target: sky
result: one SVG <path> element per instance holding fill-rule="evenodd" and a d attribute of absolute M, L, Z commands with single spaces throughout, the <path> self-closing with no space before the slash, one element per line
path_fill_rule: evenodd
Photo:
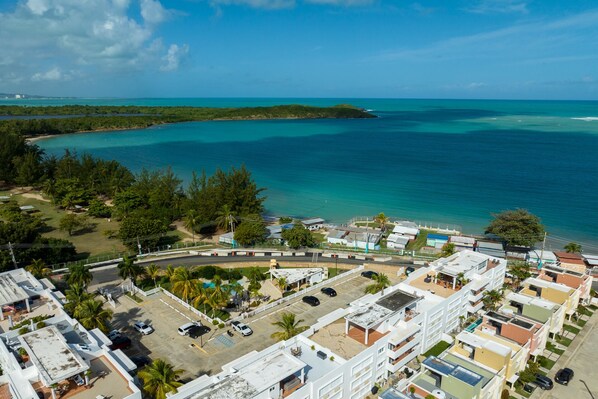
<path fill-rule="evenodd" d="M 417 0 L 22 0 L 18 1 L 0 0 L 0 93 L 24 93 L 49 96 L 104 97 L 329 97 L 538 99 L 598 100 L 598 0 Z"/>

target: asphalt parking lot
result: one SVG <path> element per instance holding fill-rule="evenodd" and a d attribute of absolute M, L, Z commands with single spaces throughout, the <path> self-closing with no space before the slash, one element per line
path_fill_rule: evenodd
<path fill-rule="evenodd" d="M 166 360 L 176 368 L 185 370 L 182 376 L 183 380 L 191 379 L 203 374 L 214 374 L 220 372 L 222 366 L 254 350 L 259 351 L 276 342 L 269 336 L 276 330 L 271 324 L 284 312 L 291 312 L 297 316 L 297 320 L 303 319 L 302 325 L 311 325 L 319 318 L 341 307 L 345 307 L 352 301 L 362 296 L 366 285 L 373 283 L 369 279 L 362 277 L 357 273 L 340 280 L 331 285 L 339 294 L 335 297 L 328 297 L 316 289 L 310 294 L 320 298 L 320 305 L 315 307 L 302 302 L 301 297 L 244 320 L 255 332 L 250 336 L 244 337 L 237 333 L 230 337 L 226 334 L 226 330 L 214 329 L 200 338 L 195 339 L 179 335 L 176 330 L 181 325 L 191 321 L 197 321 L 197 317 L 163 294 L 156 294 L 146 298 L 139 304 L 127 297 L 120 297 L 117 307 L 114 311 L 113 326 L 126 332 L 133 342 L 132 347 L 124 351 L 128 355 L 146 355 L 153 359 L 160 358 Z M 143 321 L 153 326 L 156 331 L 150 335 L 143 336 L 133 330 L 131 326 L 137 320 Z M 399 282 L 399 277 L 388 275 L 393 285 Z M 330 286 L 323 283 L 320 287 Z M 191 347 L 192 342 L 197 346 Z"/>

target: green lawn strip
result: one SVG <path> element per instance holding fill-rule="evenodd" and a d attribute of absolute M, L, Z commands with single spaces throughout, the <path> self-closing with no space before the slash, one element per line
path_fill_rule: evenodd
<path fill-rule="evenodd" d="M 593 311 L 594 311 L 598 310 L 598 306 L 594 305 L 589 305 L 588 308 L 592 310 Z"/>
<path fill-rule="evenodd" d="M 572 333 L 576 335 L 581 331 L 580 329 L 570 325 L 566 324 L 563 327 L 564 330 Z"/>
<path fill-rule="evenodd" d="M 532 395 L 531 394 L 524 391 L 522 387 L 522 386 L 517 385 L 516 388 L 516 393 L 527 398 L 528 398 Z"/>
<path fill-rule="evenodd" d="M 582 328 L 586 325 L 587 321 L 585 320 L 579 320 L 575 323 L 580 327 Z"/>
<path fill-rule="evenodd" d="M 564 353 L 564 350 L 557 348 L 553 343 L 549 342 L 548 342 L 546 346 L 546 349 L 553 353 L 554 353 L 560 356 L 561 355 Z"/>
<path fill-rule="evenodd" d="M 438 356 L 448 348 L 452 345 L 451 344 L 444 341 L 441 341 L 435 345 L 431 348 L 425 353 L 424 352 L 424 357 L 434 356 Z"/>
<path fill-rule="evenodd" d="M 136 295 L 129 292 L 128 291 L 125 295 L 132 299 L 138 303 L 144 302 L 143 301 L 143 299 Z"/>
<path fill-rule="evenodd" d="M 430 230 L 421 229 L 418 235 L 415 240 L 409 242 L 406 247 L 406 250 L 418 250 L 425 246 L 427 241 L 427 237 L 429 233 L 434 233 Z"/>
<path fill-rule="evenodd" d="M 556 340 L 558 343 L 564 346 L 569 347 L 572 341 L 571 339 L 564 337 L 559 336 Z"/>

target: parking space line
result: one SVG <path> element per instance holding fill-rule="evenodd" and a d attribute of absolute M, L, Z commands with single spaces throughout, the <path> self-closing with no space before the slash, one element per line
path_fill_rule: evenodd
<path fill-rule="evenodd" d="M 187 319 L 191 322 L 194 322 L 194 320 L 190 318 L 186 315 L 182 313 L 182 312 L 175 308 L 171 305 L 166 302 L 161 298 L 160 297 L 160 301 L 170 308 L 178 313 L 182 316 Z"/>

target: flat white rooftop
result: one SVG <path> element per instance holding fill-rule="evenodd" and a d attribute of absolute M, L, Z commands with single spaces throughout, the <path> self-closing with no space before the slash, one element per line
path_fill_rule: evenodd
<path fill-rule="evenodd" d="M 528 257 L 531 259 L 535 260 L 539 260 L 541 257 L 543 261 L 552 262 L 557 262 L 557 258 L 555 254 L 551 251 L 545 250 L 542 254 L 542 250 L 533 249 L 535 250 L 530 250 L 528 253 Z"/>
<path fill-rule="evenodd" d="M 469 250 L 458 252 L 446 258 L 441 258 L 429 264 L 432 268 L 441 272 L 452 276 L 456 276 L 461 273 L 466 273 L 473 269 L 477 269 L 480 264 L 493 258 L 487 255 L 478 252 L 474 252 Z"/>
<path fill-rule="evenodd" d="M 316 275 L 320 273 L 323 273 L 324 269 L 322 268 L 298 268 L 294 269 L 271 269 L 268 271 L 272 276 L 272 277 L 277 279 L 281 278 L 285 278 L 287 284 L 290 285 L 298 281 L 308 278 L 313 275 Z"/>
<path fill-rule="evenodd" d="M 535 297 L 531 297 L 524 295 L 516 293 L 508 294 L 506 299 L 510 301 L 514 301 L 519 303 L 541 307 L 550 310 L 556 310 L 554 309 L 560 305 L 550 301 Z"/>
<path fill-rule="evenodd" d="M 33 363 L 37 368 L 43 383 L 47 386 L 60 382 L 82 372 L 86 371 L 89 367 L 77 352 L 71 349 L 62 335 L 55 326 L 49 326 L 17 337 L 30 356 Z"/>
<path fill-rule="evenodd" d="M 549 288 L 557 290 L 563 292 L 568 293 L 574 290 L 573 289 L 563 284 L 556 283 L 536 278 L 527 278 L 523 283 L 524 286 L 529 284 L 540 287 L 545 288 Z"/>
<path fill-rule="evenodd" d="M 253 363 L 240 371 L 240 376 L 247 381 L 259 391 L 265 389 L 302 369 L 306 366 L 302 361 L 282 351 L 277 351 L 270 355 L 264 357 Z"/>
<path fill-rule="evenodd" d="M 475 348 L 482 348 L 487 349 L 502 356 L 511 356 L 511 348 L 493 341 L 486 339 L 483 337 L 470 333 L 466 331 L 463 331 L 457 335 L 456 339 L 459 341 L 471 346 Z"/>

